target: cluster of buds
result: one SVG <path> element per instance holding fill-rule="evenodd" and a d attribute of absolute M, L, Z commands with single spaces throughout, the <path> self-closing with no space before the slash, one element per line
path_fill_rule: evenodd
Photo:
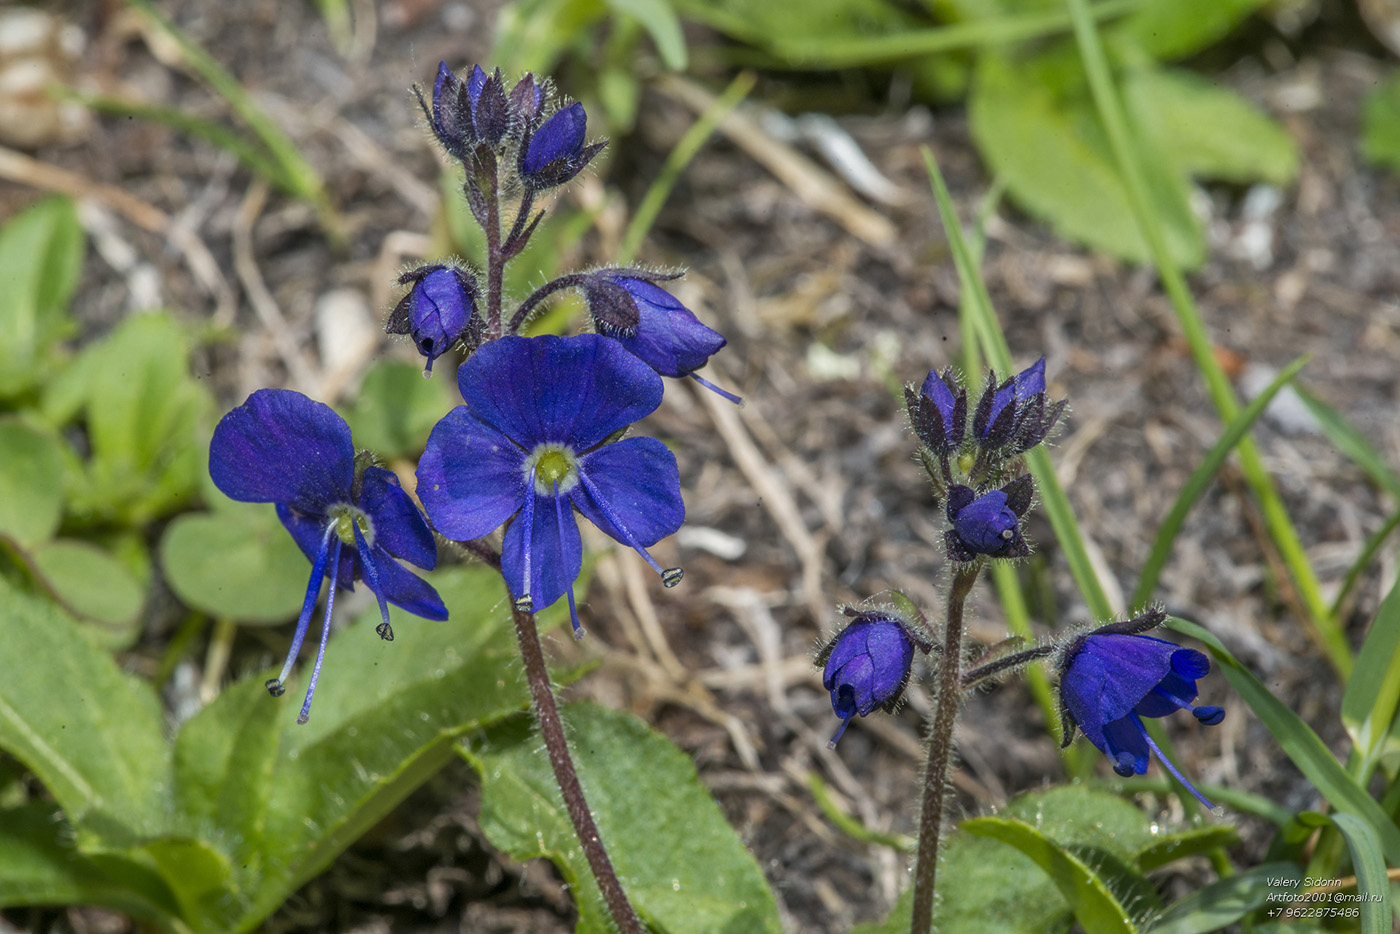
<path fill-rule="evenodd" d="M 921 388 L 905 387 L 909 419 L 921 443 L 920 458 L 933 485 L 935 498 L 944 508 L 950 527 L 944 534 L 949 557 L 956 562 L 972 562 L 983 557 L 1010 558 L 1027 556 L 1031 551 L 1022 534 L 1022 521 L 1034 498 L 1034 483 L 1025 471 L 1024 454 L 1045 440 L 1063 415 L 1066 401 L 1047 402 L 1043 357 L 1017 375 L 1000 382 L 990 373 L 976 407 L 970 410 L 967 391 L 950 368 L 930 371 Z"/>

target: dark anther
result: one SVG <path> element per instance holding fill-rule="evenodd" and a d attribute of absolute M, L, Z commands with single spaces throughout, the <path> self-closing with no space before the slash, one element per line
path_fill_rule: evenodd
<path fill-rule="evenodd" d="M 684 572 L 682 568 L 678 567 L 673 567 L 662 570 L 662 581 L 664 586 L 671 588 L 680 583 L 683 577 Z"/>
<path fill-rule="evenodd" d="M 271 696 L 276 697 L 282 696 L 285 691 L 283 683 L 277 678 L 272 678 L 265 681 L 265 686 Z"/>
<path fill-rule="evenodd" d="M 376 628 L 376 632 L 383 641 L 390 642 L 394 641 L 394 632 L 389 622 L 385 621 L 380 623 Z"/>

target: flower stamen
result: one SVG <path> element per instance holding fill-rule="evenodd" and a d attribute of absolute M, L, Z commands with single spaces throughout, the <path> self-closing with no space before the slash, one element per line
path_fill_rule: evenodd
<path fill-rule="evenodd" d="M 309 713 L 325 654 L 333 611 L 341 552 L 343 544 L 338 537 L 332 546 L 332 554 L 330 559 L 331 581 L 328 591 L 326 608 L 321 635 L 314 667 L 303 705 L 297 720 L 298 724 L 305 724 L 309 719 Z"/>
<path fill-rule="evenodd" d="M 526 494 L 521 517 L 518 521 L 523 522 L 523 555 L 524 559 L 522 593 L 515 601 L 515 608 L 522 612 L 533 612 L 533 601 L 531 595 L 531 583 L 533 574 L 532 553 L 533 528 L 535 507 L 536 466 L 531 462 L 526 484 Z"/>
<path fill-rule="evenodd" d="M 669 588 L 676 586 L 683 579 L 684 570 L 678 567 L 662 568 L 639 542 L 604 498 L 599 488 L 580 467 L 576 473 L 592 500 L 597 504 L 602 514 L 619 533 L 622 542 L 635 550 L 662 578 L 663 585 Z"/>
<path fill-rule="evenodd" d="M 378 570 L 365 537 L 355 525 L 354 534 L 356 548 L 368 583 L 377 600 L 381 615 L 382 621 L 376 628 L 376 632 L 383 641 L 393 641 L 394 635 L 389 619 L 387 604 L 380 585 Z"/>
<path fill-rule="evenodd" d="M 572 504 L 560 494 L 557 482 L 553 484 L 553 491 L 555 498 L 556 513 L 562 561 L 563 543 L 566 539 L 566 527 L 565 520 L 566 510 L 572 511 Z M 584 638 L 585 631 L 579 622 L 572 583 L 566 588 L 573 634 L 576 640 Z"/>
<path fill-rule="evenodd" d="M 280 697 L 285 691 L 285 682 L 298 655 L 308 629 L 310 616 L 318 598 L 328 559 L 332 534 L 336 529 L 336 521 L 328 523 L 313 567 L 294 637 L 282 668 L 278 676 L 265 682 L 265 687 L 273 697 Z M 334 591 L 335 584 L 334 579 L 330 587 Z"/>

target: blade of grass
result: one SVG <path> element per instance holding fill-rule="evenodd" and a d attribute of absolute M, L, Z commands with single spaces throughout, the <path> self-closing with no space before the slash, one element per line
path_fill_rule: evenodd
<path fill-rule="evenodd" d="M 923 155 L 962 287 L 970 295 L 973 321 L 984 353 L 994 368 L 1003 374 L 1011 374 L 1014 370 L 1009 349 L 996 317 L 991 301 L 964 237 L 943 178 L 930 150 L 925 146 Z M 1082 533 L 1045 450 L 1039 447 L 1027 453 L 1027 462 L 1036 480 L 1043 506 L 1090 612 L 1096 619 L 1109 620 L 1115 613 L 1096 575 L 1084 544 Z"/>
<path fill-rule="evenodd" d="M 1337 812 L 1354 814 L 1377 831 L 1384 855 L 1391 863 L 1400 864 L 1400 831 L 1375 801 L 1346 771 L 1312 729 L 1268 689 L 1261 680 L 1246 668 L 1229 652 L 1215 635 L 1201 626 L 1183 619 L 1172 617 L 1165 623 L 1169 628 L 1203 642 L 1210 650 L 1227 679 L 1263 723 L 1289 758 Z"/>
<path fill-rule="evenodd" d="M 1400 698 L 1400 581 L 1397 581 L 1381 604 L 1360 652 L 1351 676 L 1348 680 L 1341 704 L 1341 718 L 1354 746 L 1348 769 L 1360 785 L 1367 784 L 1385 745 Z"/>
<path fill-rule="evenodd" d="M 1356 880 L 1360 918 L 1360 934 L 1391 934 L 1390 886 L 1380 842 L 1376 829 L 1358 816 L 1348 813 L 1338 813 L 1330 816 L 1306 813 L 1299 815 L 1299 821 L 1309 826 L 1333 826 L 1341 833 L 1351 854 Z"/>
<path fill-rule="evenodd" d="M 658 175 L 646 192 L 624 234 L 619 251 L 618 264 L 624 266 L 631 263 L 681 174 L 724 119 L 752 90 L 757 80 L 754 72 L 746 71 L 737 75 L 716 101 L 690 127 L 669 154 Z"/>
<path fill-rule="evenodd" d="M 901 834 L 875 831 L 868 828 L 856 818 L 842 810 L 831 797 L 826 784 L 814 770 L 808 773 L 809 790 L 823 814 L 841 831 L 854 839 L 867 843 L 888 847 L 904 853 L 912 853 L 917 846 L 914 838 Z"/>
<path fill-rule="evenodd" d="M 127 4 L 150 26 L 173 41 L 180 51 L 186 64 L 217 94 L 223 98 L 233 112 L 258 138 L 273 159 L 280 165 L 293 193 L 313 206 L 324 230 L 339 243 L 344 237 L 320 175 L 301 154 L 296 145 L 260 107 L 237 79 L 181 30 L 148 0 L 126 0 Z"/>
<path fill-rule="evenodd" d="M 826 37 L 789 40 L 779 36 L 758 36 L 760 43 L 769 45 L 775 55 L 797 64 L 806 63 L 828 68 L 871 66 L 972 48 L 1008 44 L 1052 36 L 1070 30 L 1071 21 L 1067 11 L 1054 10 L 1015 16 L 983 18 L 934 28 L 914 29 L 887 35 Z M 1091 16 L 1100 21 L 1122 16 L 1143 5 L 1144 0 L 1108 0 L 1093 6 Z"/>
<path fill-rule="evenodd" d="M 1400 524 L 1400 510 L 1390 516 L 1382 527 L 1370 537 L 1357 558 L 1348 571 L 1331 608 L 1333 617 L 1339 618 L 1345 604 L 1360 577 L 1385 541 Z"/>
<path fill-rule="evenodd" d="M 1228 423 L 1237 417 L 1240 406 L 1225 374 L 1216 358 L 1212 343 L 1182 273 L 1170 255 L 1162 226 L 1149 206 L 1146 154 L 1131 134 L 1087 0 L 1066 0 L 1092 95 L 1133 210 L 1194 359 L 1221 419 Z M 1308 616 L 1305 620 L 1311 637 L 1323 649 L 1333 666 L 1344 678 L 1354 662 L 1344 634 L 1330 612 L 1290 519 L 1252 440 L 1247 436 L 1238 443 L 1242 471 L 1257 500 L 1271 538 L 1289 572 Z"/>
<path fill-rule="evenodd" d="M 1400 504 L 1400 477 L 1390 468 L 1385 459 L 1355 426 L 1351 424 L 1335 409 L 1317 397 L 1303 386 L 1298 386 L 1297 391 L 1304 404 L 1318 421 L 1324 433 L 1336 448 L 1355 463 L 1375 484 Z"/>
<path fill-rule="evenodd" d="M 1233 420 L 1184 485 L 1160 527 L 1130 604 L 1130 609 L 1140 608 L 1150 600 L 1177 536 L 1190 510 L 1204 493 L 1227 458 L 1282 387 L 1294 378 L 1310 358 L 1305 354 L 1286 367 L 1260 395 Z"/>

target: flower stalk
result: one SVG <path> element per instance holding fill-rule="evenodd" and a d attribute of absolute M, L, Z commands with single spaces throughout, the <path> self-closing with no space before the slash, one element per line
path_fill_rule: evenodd
<path fill-rule="evenodd" d="M 964 605 L 981 568 L 980 561 L 960 566 L 953 576 L 943 637 L 943 661 L 940 671 L 937 705 L 928 736 L 929 751 L 921 810 L 910 934 L 927 934 L 931 926 L 939 847 L 944 816 L 948 769 L 951 761 L 954 726 L 964 692 L 962 683 L 963 627 Z"/>

